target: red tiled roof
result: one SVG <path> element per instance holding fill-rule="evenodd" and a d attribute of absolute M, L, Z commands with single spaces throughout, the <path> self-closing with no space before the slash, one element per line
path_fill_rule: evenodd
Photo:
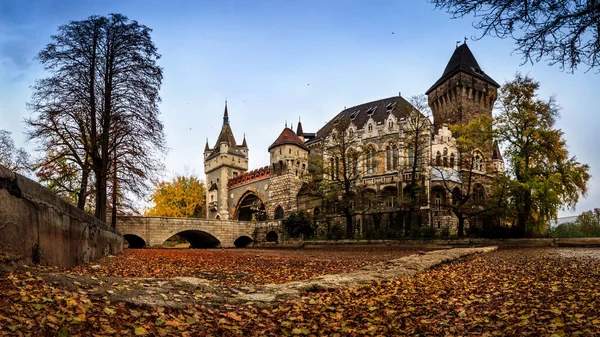
<path fill-rule="evenodd" d="M 269 151 L 274 147 L 286 144 L 291 144 L 296 145 L 304 149 L 308 150 L 308 149 L 304 143 L 295 132 L 291 129 L 287 127 L 286 127 L 275 141 L 268 149 Z"/>

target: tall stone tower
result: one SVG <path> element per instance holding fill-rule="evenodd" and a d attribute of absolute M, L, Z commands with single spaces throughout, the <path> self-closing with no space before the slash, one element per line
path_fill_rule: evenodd
<path fill-rule="evenodd" d="M 309 149 L 304 143 L 301 123 L 299 121 L 298 126 L 298 131 L 296 132 L 286 126 L 279 136 L 269 148 L 270 155 L 271 175 L 269 191 L 269 204 L 270 204 L 268 217 L 278 219 L 289 216 L 290 213 L 297 211 L 297 195 L 304 181 L 303 178 L 308 170 L 308 161 Z"/>
<path fill-rule="evenodd" d="M 439 130 L 443 124 L 453 125 L 459 123 L 467 123 L 474 115 L 483 114 L 492 115 L 493 105 L 497 97 L 498 84 L 481 69 L 466 42 L 456 48 L 442 75 L 438 80 L 426 93 L 429 105 L 433 113 L 435 131 Z"/>
<path fill-rule="evenodd" d="M 229 219 L 230 216 L 228 200 L 228 180 L 248 170 L 248 148 L 245 137 L 241 145 L 237 145 L 229 123 L 227 104 L 226 102 L 223 119 L 223 125 L 215 145 L 211 150 L 208 144 L 208 139 L 205 146 L 204 157 L 204 169 L 206 176 L 207 194 L 206 199 L 207 219 Z"/>

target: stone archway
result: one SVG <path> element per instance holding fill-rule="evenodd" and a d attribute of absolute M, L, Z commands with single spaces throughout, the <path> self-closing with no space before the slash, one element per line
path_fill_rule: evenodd
<path fill-rule="evenodd" d="M 199 230 L 183 230 L 174 234 L 179 236 L 190 243 L 190 248 L 216 248 L 220 246 L 221 242 L 216 237 L 209 233 Z"/>
<path fill-rule="evenodd" d="M 236 206 L 234 214 L 234 219 L 242 221 L 263 220 L 266 218 L 266 206 L 264 200 L 258 195 L 252 191 L 248 191 L 240 197 Z"/>
<path fill-rule="evenodd" d="M 238 238 L 237 238 L 233 243 L 236 248 L 243 248 L 248 247 L 255 242 L 248 236 L 242 236 Z"/>
<path fill-rule="evenodd" d="M 141 237 L 134 234 L 127 234 L 123 235 L 123 236 L 126 241 L 127 241 L 129 249 L 130 248 L 144 248 L 146 245 L 146 241 L 142 238 Z"/>

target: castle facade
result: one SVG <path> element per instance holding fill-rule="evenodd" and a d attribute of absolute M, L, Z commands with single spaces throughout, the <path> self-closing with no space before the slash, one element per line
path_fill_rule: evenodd
<path fill-rule="evenodd" d="M 416 181 L 420 188 L 419 213 L 423 224 L 456 232 L 458 220 L 452 206 L 464 195 L 470 195 L 474 201 L 485 199 L 490 192 L 494 181 L 505 169 L 497 144 L 491 142 L 468 154 L 460 153 L 449 126 L 461 123 L 467 123 L 476 116 L 483 114 L 491 116 L 499 85 L 481 69 L 466 43 L 456 48 L 442 75 L 426 93 L 433 121 L 401 96 L 390 97 L 344 109 L 315 133 L 305 133 L 299 121 L 295 131 L 286 126 L 268 149 L 270 156 L 270 165 L 248 172 L 248 148 L 245 137 L 241 144 L 237 144 L 230 125 L 226 105 L 221 131 L 213 148 L 206 144 L 204 156 L 207 190 L 206 202 L 207 218 L 247 220 L 283 219 L 293 213 L 305 212 L 315 216 L 325 214 L 335 217 L 340 212 L 332 202 L 316 197 L 310 186 L 316 173 L 325 179 L 351 180 L 357 203 L 352 202 L 356 234 L 361 234 L 363 228 L 376 219 L 378 226 L 390 226 L 408 206 L 407 198 Z M 344 153 L 357 153 L 358 155 L 338 156 L 331 149 L 338 147 L 340 131 L 345 138 Z M 468 156 L 471 163 L 467 171 L 462 164 Z M 418 128 L 419 144 L 415 145 L 416 124 Z"/>

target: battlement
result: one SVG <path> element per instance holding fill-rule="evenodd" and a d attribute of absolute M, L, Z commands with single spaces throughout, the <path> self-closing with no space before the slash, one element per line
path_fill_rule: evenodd
<path fill-rule="evenodd" d="M 266 166 L 261 168 L 250 171 L 239 175 L 228 180 L 228 184 L 227 185 L 229 189 L 256 181 L 265 179 L 270 177 L 271 170 L 269 166 Z"/>

